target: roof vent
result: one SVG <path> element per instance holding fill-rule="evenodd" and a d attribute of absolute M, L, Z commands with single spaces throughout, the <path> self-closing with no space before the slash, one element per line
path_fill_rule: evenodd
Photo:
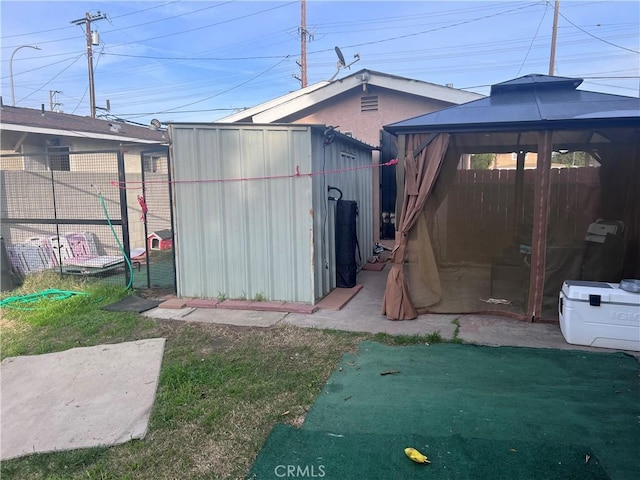
<path fill-rule="evenodd" d="M 378 111 L 378 95 L 371 95 L 369 96 L 361 96 L 361 112 Z"/>
<path fill-rule="evenodd" d="M 584 81 L 579 78 L 560 77 L 537 74 L 531 74 L 511 80 L 492 85 L 490 93 L 492 95 L 497 93 L 501 93 L 513 91 L 540 90 L 544 89 L 567 90 L 575 90 Z"/>

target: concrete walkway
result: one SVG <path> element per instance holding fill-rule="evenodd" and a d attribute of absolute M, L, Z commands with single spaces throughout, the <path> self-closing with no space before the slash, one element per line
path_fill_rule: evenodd
<path fill-rule="evenodd" d="M 529 323 L 498 316 L 430 314 L 420 315 L 417 319 L 409 321 L 390 321 L 380 313 L 383 295 L 389 266 L 382 271 L 361 271 L 356 281 L 364 287 L 339 311 L 320 309 L 311 314 L 196 308 L 169 309 L 158 308 L 142 313 L 149 317 L 191 322 L 197 322 L 259 327 L 267 327 L 282 323 L 311 328 L 328 329 L 357 332 L 384 333 L 392 335 L 425 335 L 437 331 L 445 341 L 456 338 L 468 343 L 497 346 L 519 346 L 526 347 L 600 351 L 605 352 L 613 350 L 567 344 L 557 324 Z M 640 352 L 629 352 L 637 356 Z"/>

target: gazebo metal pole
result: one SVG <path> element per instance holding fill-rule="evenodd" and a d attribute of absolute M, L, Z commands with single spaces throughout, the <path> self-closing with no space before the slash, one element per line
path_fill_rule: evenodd
<path fill-rule="evenodd" d="M 402 211 L 404 196 L 405 172 L 406 144 L 407 136 L 403 134 L 398 136 L 397 158 L 398 162 L 396 165 L 396 191 L 395 220 L 396 242 L 397 244 L 399 238 L 397 234 L 400 226 L 399 223 L 402 215 Z"/>
<path fill-rule="evenodd" d="M 516 230 L 515 233 L 517 238 L 519 233 L 522 220 L 523 197 L 524 181 L 524 172 L 526 152 L 520 150 L 517 154 L 517 158 L 515 180 L 514 205 L 514 225 Z"/>
<path fill-rule="evenodd" d="M 547 229 L 550 187 L 550 176 L 552 145 L 552 131 L 546 130 L 538 133 L 538 151 L 536 175 L 535 180 L 532 245 L 531 267 L 529 293 L 527 305 L 527 316 L 532 322 L 541 318 L 544 290 L 546 253 Z"/>

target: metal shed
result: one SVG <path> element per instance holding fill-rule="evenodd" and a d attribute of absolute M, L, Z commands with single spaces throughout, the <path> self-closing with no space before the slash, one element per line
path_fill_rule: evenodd
<path fill-rule="evenodd" d="M 373 252 L 372 163 L 371 147 L 325 126 L 280 124 L 198 124 L 176 123 L 169 126 L 174 163 L 175 201 L 175 245 L 178 295 L 183 297 L 256 299 L 313 304 L 336 287 L 335 232 L 335 201 L 328 199 L 339 195 L 328 187 L 337 187 L 345 199 L 358 202 L 357 230 L 361 266 Z"/>
<path fill-rule="evenodd" d="M 396 207 L 398 248 L 385 295 L 384 311 L 391 320 L 416 318 L 417 310 L 444 313 L 492 312 L 527 320 L 557 320 L 558 293 L 563 280 L 619 282 L 622 278 L 637 278 L 640 274 L 640 129 L 640 99 L 579 90 L 582 79 L 536 75 L 529 75 L 491 86 L 491 96 L 385 126 L 385 130 L 398 137 L 398 191 Z M 514 154 L 514 170 L 504 175 L 496 169 L 490 173 L 502 189 L 487 195 L 476 182 L 473 196 L 456 196 L 453 187 L 461 179 L 480 178 L 480 171 L 464 170 L 460 162 L 461 155 L 503 151 Z M 456 213 L 479 212 L 475 215 L 486 228 L 476 235 L 464 235 L 464 228 L 449 229 L 443 236 L 442 210 L 457 204 L 463 206 Z M 594 161 L 583 168 L 551 167 L 554 154 L 582 152 Z M 598 246 L 589 240 L 590 228 L 614 224 L 624 226 L 623 234 L 611 234 Z M 493 298 L 496 282 L 510 284 L 510 297 Z M 473 258 L 458 254 L 475 244 L 483 245 L 484 255 Z M 536 154 L 535 169 L 525 171 L 526 154 Z M 474 210 L 475 206 L 489 203 L 493 209 Z M 492 250 L 492 262 L 486 262 L 487 250 Z M 502 224 L 492 221 L 502 216 Z"/>

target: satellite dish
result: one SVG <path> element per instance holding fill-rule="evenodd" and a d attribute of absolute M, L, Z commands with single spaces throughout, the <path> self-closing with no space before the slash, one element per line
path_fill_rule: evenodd
<path fill-rule="evenodd" d="M 344 57 L 339 47 L 337 45 L 335 48 L 335 51 L 338 57 L 339 61 L 340 62 L 338 62 L 340 66 L 344 67 L 346 66 L 346 62 Z"/>
<path fill-rule="evenodd" d="M 161 122 L 157 119 L 153 118 L 150 123 L 152 127 L 157 130 L 158 129 L 161 127 Z"/>
<path fill-rule="evenodd" d="M 337 75 L 342 68 L 348 68 L 355 63 L 360 60 L 360 56 L 357 52 L 354 56 L 354 60 L 349 64 L 347 64 L 343 55 L 339 47 L 335 46 L 335 51 L 338 57 L 337 70 L 335 74 L 329 80 L 330 82 L 334 80 Z"/>

